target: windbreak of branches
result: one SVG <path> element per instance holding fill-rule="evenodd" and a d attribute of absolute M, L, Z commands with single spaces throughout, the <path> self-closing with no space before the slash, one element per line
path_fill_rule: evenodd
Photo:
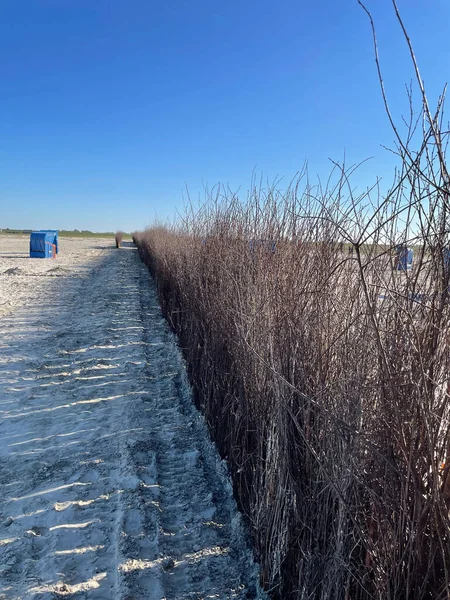
<path fill-rule="evenodd" d="M 197 402 L 205 415 L 222 455 L 228 459 L 238 501 L 248 520 L 265 586 L 277 597 L 343 599 L 446 598 L 450 579 L 449 510 L 450 504 L 450 417 L 448 405 L 449 333 L 447 234 L 441 227 L 444 198 L 438 184 L 419 182 L 427 188 L 428 202 L 416 202 L 417 186 L 400 180 L 388 201 L 371 202 L 369 193 L 358 199 L 349 197 L 344 173 L 333 187 L 313 190 L 309 185 L 299 194 L 299 183 L 283 194 L 259 189 L 244 203 L 226 193 L 186 217 L 183 228 L 150 230 L 134 236 L 142 257 L 155 276 L 164 314 L 181 340 Z M 416 260 L 412 271 L 398 271 L 394 248 L 400 243 L 414 244 Z"/>
<path fill-rule="evenodd" d="M 120 248 L 121 244 L 123 240 L 123 235 L 124 235 L 122 231 L 117 231 L 115 235 L 115 242 L 116 248 Z"/>
<path fill-rule="evenodd" d="M 247 518 L 264 585 L 277 598 L 336 600 L 450 599 L 450 471 L 449 184 L 441 100 L 432 114 L 406 33 L 419 85 L 422 107 L 416 116 L 412 108 L 406 134 L 401 137 L 386 106 L 396 137 L 400 168 L 390 192 L 382 197 L 377 186 L 356 197 L 350 183 L 353 170 L 337 166 L 325 186 L 310 186 L 306 172 L 285 192 L 257 187 L 243 200 L 219 187 L 200 210 L 188 209 L 181 227 L 150 229 L 134 236 L 142 258 L 155 276 L 163 312 L 180 339 L 198 406 L 202 409 L 222 455 L 227 458 L 237 498 Z M 403 262 L 403 247 L 413 248 L 415 256 L 412 271 Z"/>

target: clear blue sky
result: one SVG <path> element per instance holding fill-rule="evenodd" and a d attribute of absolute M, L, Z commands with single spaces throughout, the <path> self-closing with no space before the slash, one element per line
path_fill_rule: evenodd
<path fill-rule="evenodd" d="M 380 147 L 394 140 L 383 111 L 375 69 L 369 21 L 355 0 L 226 0 L 171 0 L 19 0 L 0 3 L 0 227 L 131 230 L 143 228 L 156 217 L 164 220 L 182 206 L 185 185 L 195 199 L 206 184 L 226 183 L 245 192 L 254 169 L 270 179 L 280 175 L 290 179 L 308 158 L 311 173 L 324 176 L 329 170 L 328 158 L 341 160 L 345 151 L 348 163 L 374 157 L 357 175 L 356 185 L 370 185 L 377 174 L 390 179 L 394 164 L 392 156 Z M 448 0 L 398 0 L 433 103 L 450 75 L 450 4 Z M 409 110 L 403 88 L 413 74 L 390 0 L 366 0 L 376 21 L 382 65 L 393 112 L 398 119 Z"/>

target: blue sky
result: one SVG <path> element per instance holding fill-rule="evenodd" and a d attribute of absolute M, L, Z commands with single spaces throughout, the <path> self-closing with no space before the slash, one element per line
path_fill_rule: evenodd
<path fill-rule="evenodd" d="M 174 0 L 167 2 L 148 0 L 24 0 L 0 3 L 0 227 L 112 230 L 141 230 L 156 217 L 163 221 L 182 208 L 185 186 L 194 199 L 203 194 L 203 186 L 222 182 L 245 193 L 254 170 L 270 180 L 283 175 L 287 182 L 308 159 L 310 174 L 325 177 L 330 169 L 329 159 L 357 162 L 373 156 L 355 176 L 354 183 L 362 189 L 380 175 L 389 183 L 396 160 L 381 145 L 392 145 L 393 136 L 384 113 L 375 69 L 371 34 L 367 18 L 355 0 L 300 2 L 296 0 L 208 0 Z M 411 37 L 432 104 L 450 76 L 450 3 L 446 0 L 397 0 Z M 397 119 L 409 111 L 404 87 L 413 76 L 407 49 L 394 16 L 391 0 L 366 0 L 377 27 L 380 56 L 392 111 Z"/>

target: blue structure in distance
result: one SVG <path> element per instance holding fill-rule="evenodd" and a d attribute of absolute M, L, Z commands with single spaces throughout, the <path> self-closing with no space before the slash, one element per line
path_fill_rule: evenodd
<path fill-rule="evenodd" d="M 56 255 L 56 251 L 54 242 L 55 238 L 54 234 L 44 231 L 37 231 L 31 233 L 30 238 L 30 258 L 54 258 Z"/>
<path fill-rule="evenodd" d="M 413 250 L 404 245 L 400 245 L 396 247 L 396 266 L 398 271 L 411 271 L 413 266 Z"/>
<path fill-rule="evenodd" d="M 444 258 L 444 267 L 447 269 L 445 270 L 450 270 L 450 248 L 444 248 L 443 252 Z"/>
<path fill-rule="evenodd" d="M 53 230 L 48 229 L 44 230 L 40 230 L 40 232 L 44 232 L 46 233 L 53 234 L 54 235 L 54 239 L 53 243 L 56 247 L 56 254 L 58 254 L 58 230 Z"/>

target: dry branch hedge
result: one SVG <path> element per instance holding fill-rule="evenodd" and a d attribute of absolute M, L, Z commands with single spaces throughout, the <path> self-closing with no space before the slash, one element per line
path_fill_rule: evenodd
<path fill-rule="evenodd" d="M 197 404 L 203 412 L 222 455 L 228 460 L 238 502 L 247 519 L 264 585 L 277 598 L 336 600 L 441 600 L 450 598 L 450 423 L 449 390 L 450 347 L 449 284 L 450 179 L 446 163 L 448 129 L 443 128 L 444 93 L 431 111 L 410 41 L 394 0 L 391 1 L 410 52 L 420 96 L 420 109 L 415 111 L 409 90 L 410 112 L 403 135 L 392 119 L 383 84 L 373 21 L 368 10 L 374 40 L 376 64 L 386 111 L 395 135 L 399 167 L 391 189 L 382 196 L 378 184 L 357 196 L 350 182 L 354 169 L 337 166 L 325 185 L 311 186 L 305 173 L 284 192 L 254 186 L 245 200 L 218 186 L 203 207 L 189 209 L 178 227 L 158 227 L 133 235 L 141 256 L 154 274 L 164 315 L 180 339 Z M 415 258 L 413 271 L 397 271 L 396 246 L 414 247 Z"/>
<path fill-rule="evenodd" d="M 447 598 L 449 585 L 450 427 L 448 401 L 449 338 L 448 273 L 445 263 L 446 231 L 425 236 L 418 226 L 425 210 L 429 218 L 441 218 L 420 204 L 409 208 L 409 227 L 393 223 L 411 189 L 407 185 L 392 203 L 387 224 L 384 201 L 372 202 L 372 211 L 355 225 L 361 202 L 342 198 L 346 179 L 339 176 L 337 186 L 313 191 L 309 183 L 300 195 L 298 184 L 283 194 L 258 189 L 244 203 L 227 194 L 206 204 L 200 212 L 186 216 L 183 227 L 150 229 L 134 236 L 141 256 L 155 277 L 164 315 L 180 339 L 198 406 L 204 413 L 214 439 L 230 467 L 236 495 L 249 524 L 264 586 L 279 598 L 358 599 Z M 404 241 L 415 244 L 416 262 L 413 272 L 396 272 L 394 246 Z M 374 224 L 370 241 L 363 242 L 369 218 Z"/>
<path fill-rule="evenodd" d="M 121 244 L 123 240 L 123 236 L 124 236 L 123 232 L 119 231 L 115 233 L 115 245 L 117 249 L 120 248 Z"/>

